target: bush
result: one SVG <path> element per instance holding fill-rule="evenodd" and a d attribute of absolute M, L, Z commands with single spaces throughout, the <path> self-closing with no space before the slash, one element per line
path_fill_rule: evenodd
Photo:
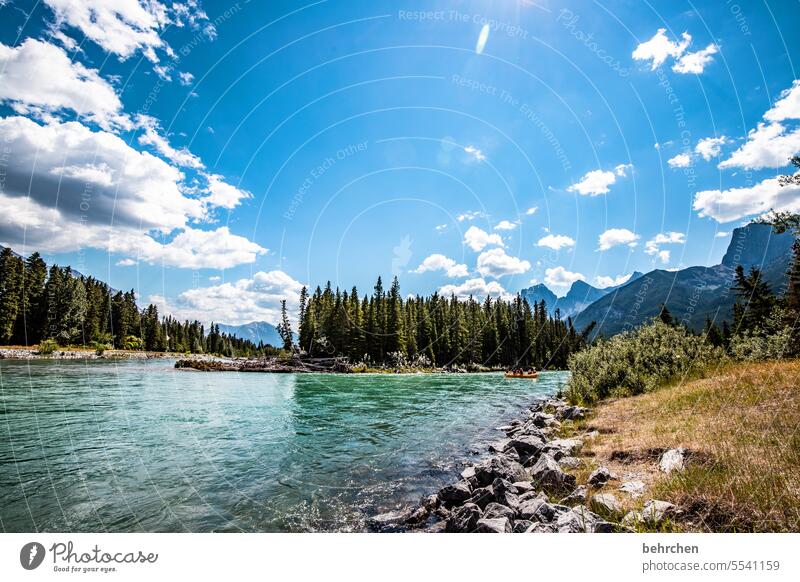
<path fill-rule="evenodd" d="M 567 365 L 572 373 L 567 386 L 566 395 L 571 402 L 589 404 L 608 397 L 630 396 L 654 390 L 669 381 L 693 370 L 700 370 L 725 357 L 723 351 L 710 345 L 703 337 L 693 335 L 681 326 L 672 326 L 656 321 L 630 332 L 625 332 L 606 340 L 601 340 L 586 349 L 571 356 Z"/>
<path fill-rule="evenodd" d="M 124 340 L 122 348 L 126 350 L 132 350 L 130 351 L 141 350 L 144 348 L 144 343 L 138 336 L 128 335 Z"/>
<path fill-rule="evenodd" d="M 795 353 L 793 342 L 793 330 L 788 327 L 770 335 L 762 336 L 751 333 L 746 333 L 734 336 L 731 340 L 729 350 L 732 358 L 742 361 L 753 361 L 778 360 L 790 357 Z"/>
<path fill-rule="evenodd" d="M 107 348 L 108 350 L 110 346 L 106 343 L 102 341 L 93 341 L 92 346 L 94 349 L 97 356 L 102 356 Z"/>
<path fill-rule="evenodd" d="M 51 339 L 46 339 L 41 341 L 38 347 L 37 353 L 40 355 L 52 355 L 59 347 L 58 343 Z"/>

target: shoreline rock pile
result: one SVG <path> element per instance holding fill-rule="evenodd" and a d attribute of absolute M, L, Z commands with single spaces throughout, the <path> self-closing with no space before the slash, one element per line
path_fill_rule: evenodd
<path fill-rule="evenodd" d="M 561 421 L 582 419 L 588 411 L 584 408 L 570 405 L 559 399 L 538 400 L 529 410 L 526 418 L 514 420 L 509 425 L 498 428 L 505 432 L 506 438 L 490 445 L 491 456 L 467 467 L 461 474 L 461 480 L 444 487 L 437 493 L 423 499 L 418 507 L 381 514 L 371 519 L 370 524 L 376 531 L 411 531 L 477 533 L 611 532 L 626 531 L 627 527 L 606 520 L 586 507 L 587 486 L 576 486 L 576 478 L 563 468 L 580 466 L 581 461 L 573 456 L 582 446 L 584 437 L 558 438 Z M 596 482 L 608 477 L 602 473 L 596 477 Z"/>
<path fill-rule="evenodd" d="M 109 349 L 100 354 L 93 350 L 84 350 L 65 348 L 60 348 L 49 354 L 41 354 L 33 347 L 26 348 L 10 347 L 8 348 L 0 348 L 0 360 L 37 360 L 41 359 L 48 360 L 111 360 L 132 359 L 141 360 L 174 357 L 175 354 L 139 351 L 113 350 Z"/>

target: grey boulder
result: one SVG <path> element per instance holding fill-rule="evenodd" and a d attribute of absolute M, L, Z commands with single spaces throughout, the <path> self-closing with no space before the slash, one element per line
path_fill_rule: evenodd
<path fill-rule="evenodd" d="M 615 526 L 583 506 L 577 506 L 569 511 L 564 513 L 559 516 L 555 524 L 557 529 L 561 533 L 601 533 L 615 531 Z"/>
<path fill-rule="evenodd" d="M 588 490 L 586 486 L 580 485 L 574 489 L 571 493 L 560 501 L 560 503 L 565 505 L 580 504 L 585 504 L 586 502 Z"/>
<path fill-rule="evenodd" d="M 438 496 L 444 506 L 449 507 L 460 504 L 466 501 L 471 497 L 472 493 L 468 484 L 464 481 L 459 481 L 459 482 L 446 486 L 439 491 Z"/>
<path fill-rule="evenodd" d="M 494 502 L 488 504 L 482 516 L 487 519 L 504 518 L 513 519 L 517 513 L 513 509 L 504 505 Z"/>
<path fill-rule="evenodd" d="M 575 477 L 564 472 L 556 461 L 550 455 L 542 453 L 534 466 L 530 470 L 531 481 L 537 486 L 549 492 L 565 492 L 571 490 L 575 484 Z"/>
<path fill-rule="evenodd" d="M 543 499 L 537 498 L 526 502 L 520 505 L 518 512 L 519 516 L 523 519 L 535 522 L 551 522 L 557 515 L 558 511 L 556 507 Z"/>
<path fill-rule="evenodd" d="M 580 439 L 574 438 L 568 439 L 556 439 L 551 441 L 546 444 L 543 451 L 557 460 L 563 457 L 571 456 L 580 449 L 583 443 Z"/>
<path fill-rule="evenodd" d="M 556 416 L 559 420 L 570 420 L 583 419 L 588 409 L 578 406 L 568 406 L 561 408 L 557 411 Z"/>
<path fill-rule="evenodd" d="M 522 465 L 517 462 L 498 455 L 489 459 L 475 466 L 476 478 L 479 485 L 484 486 L 491 484 L 497 478 L 505 479 L 511 482 L 525 480 L 526 473 Z"/>
<path fill-rule="evenodd" d="M 475 530 L 476 533 L 512 533 L 513 529 L 510 520 L 507 518 L 504 517 L 500 518 L 483 518 L 478 520 L 476 529 Z"/>
<path fill-rule="evenodd" d="M 478 520 L 482 517 L 481 509 L 476 505 L 471 503 L 467 503 L 455 510 L 447 521 L 445 531 L 452 533 L 468 533 L 474 531 L 477 525 Z"/>
<path fill-rule="evenodd" d="M 621 512 L 622 508 L 619 502 L 613 494 L 609 493 L 598 493 L 592 497 L 591 503 L 594 509 L 602 512 L 615 514 Z"/>
<path fill-rule="evenodd" d="M 668 474 L 672 473 L 674 471 L 679 471 L 683 470 L 685 462 L 685 449 L 681 448 L 677 448 L 675 449 L 671 449 L 665 452 L 662 456 L 659 463 L 659 468 L 664 472 Z"/>
<path fill-rule="evenodd" d="M 596 487 L 601 487 L 614 477 L 613 473 L 605 466 L 601 466 L 593 471 L 588 478 L 588 482 L 591 486 Z"/>

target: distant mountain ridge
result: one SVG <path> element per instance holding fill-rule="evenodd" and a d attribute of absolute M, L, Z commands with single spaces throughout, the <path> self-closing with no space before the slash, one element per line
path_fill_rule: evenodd
<path fill-rule="evenodd" d="M 234 335 L 239 338 L 249 340 L 256 344 L 260 342 L 271 345 L 275 347 L 280 347 L 284 344 L 274 325 L 264 321 L 254 321 L 249 323 L 238 325 L 218 324 L 220 332 L 230 335 Z"/>
<path fill-rule="evenodd" d="M 697 331 L 702 330 L 707 317 L 719 324 L 732 319 L 732 308 L 736 300 L 735 294 L 730 289 L 734 279 L 736 266 L 740 264 L 747 270 L 752 267 L 760 269 L 764 280 L 769 283 L 774 292 L 781 292 L 787 280 L 786 272 L 790 263 L 794 238 L 791 233 L 775 234 L 770 225 L 751 224 L 736 229 L 721 264 L 708 267 L 696 266 L 676 271 L 654 270 L 602 297 L 583 310 L 574 320 L 575 327 L 581 331 L 594 321 L 597 325 L 593 333 L 607 337 L 637 326 L 658 315 L 664 304 L 675 319 Z"/>
<path fill-rule="evenodd" d="M 578 314 L 594 302 L 621 287 L 643 276 L 641 272 L 635 271 L 626 282 L 620 285 L 603 288 L 597 288 L 581 280 L 574 282 L 565 296 L 559 299 L 545 284 L 538 284 L 529 288 L 521 290 L 520 294 L 531 304 L 544 300 L 548 313 L 552 316 L 558 309 L 562 318 L 573 317 Z"/>

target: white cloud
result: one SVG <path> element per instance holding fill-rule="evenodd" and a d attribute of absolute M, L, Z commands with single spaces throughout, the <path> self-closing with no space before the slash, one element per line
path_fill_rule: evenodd
<path fill-rule="evenodd" d="M 169 143 L 159 132 L 158 121 L 151 117 L 141 115 L 137 117 L 137 122 L 143 130 L 143 133 L 139 136 L 138 140 L 140 144 L 153 146 L 157 152 L 167 159 L 180 166 L 195 169 L 200 169 L 205 167 L 199 157 L 190 152 L 187 148 L 175 149 Z"/>
<path fill-rule="evenodd" d="M 493 245 L 503 247 L 504 244 L 500 235 L 494 233 L 490 234 L 475 226 L 471 226 L 465 233 L 463 242 L 467 245 L 474 251 L 482 251 L 486 246 Z"/>
<path fill-rule="evenodd" d="M 172 69 L 170 66 L 157 64 L 153 66 L 153 70 L 159 78 L 165 81 L 172 81 L 171 73 Z"/>
<path fill-rule="evenodd" d="M 603 251 L 622 245 L 626 245 L 630 247 L 635 247 L 640 236 L 627 229 L 621 228 L 613 228 L 607 230 L 600 235 L 598 241 L 598 250 Z"/>
<path fill-rule="evenodd" d="M 701 74 L 704 70 L 705 66 L 713 62 L 713 55 L 718 52 L 718 47 L 713 43 L 699 51 L 683 54 L 672 67 L 672 71 L 682 74 Z"/>
<path fill-rule="evenodd" d="M 449 224 L 444 223 L 435 226 L 435 230 L 440 231 L 440 232 L 446 229 L 448 225 Z"/>
<path fill-rule="evenodd" d="M 566 247 L 575 247 L 575 241 L 570 236 L 549 234 L 538 241 L 536 246 L 549 248 L 556 251 Z"/>
<path fill-rule="evenodd" d="M 683 168 L 691 166 L 692 162 L 692 159 L 690 155 L 686 153 L 682 153 L 675 156 L 667 161 L 668 165 L 672 168 Z"/>
<path fill-rule="evenodd" d="M 452 277 L 465 277 L 469 274 L 467 266 L 463 264 L 459 264 L 454 260 L 441 254 L 432 254 L 424 259 L 417 269 L 411 271 L 414 273 L 422 273 L 432 271 L 444 271 L 447 276 Z"/>
<path fill-rule="evenodd" d="M 666 34 L 666 29 L 660 28 L 651 39 L 638 45 L 632 54 L 633 60 L 650 61 L 651 70 L 655 70 L 669 58 L 676 60 L 672 67 L 673 71 L 680 74 L 701 74 L 707 65 L 713 62 L 713 57 L 719 50 L 717 44 L 711 43 L 703 49 L 693 52 L 686 52 L 693 38 L 687 32 L 683 32 L 680 41 L 671 41 Z"/>
<path fill-rule="evenodd" d="M 470 221 L 479 218 L 484 217 L 485 213 L 478 211 L 468 211 L 458 215 L 456 218 L 459 222 Z"/>
<path fill-rule="evenodd" d="M 718 167 L 722 169 L 729 168 L 761 169 L 766 168 L 779 168 L 789 164 L 789 158 L 800 150 L 800 128 L 787 132 L 785 127 L 778 122 L 767 124 L 759 123 L 756 129 L 750 131 L 746 142 L 727 159 L 720 163 Z"/>
<path fill-rule="evenodd" d="M 135 150 L 117 136 L 107 132 L 91 130 L 79 122 L 53 123 L 42 125 L 23 117 L 0 118 L 0 129 L 14 162 L 6 168 L 4 190 L 0 197 L 4 208 L 14 208 L 15 212 L 0 214 L 0 241 L 39 249 L 67 252 L 81 248 L 95 248 L 141 260 L 191 268 L 211 267 L 222 268 L 251 262 L 267 250 L 243 237 L 232 234 L 226 227 L 205 231 L 189 226 L 206 218 L 211 203 L 186 194 L 182 172 L 149 153 Z"/>
<path fill-rule="evenodd" d="M 208 231 L 191 228 L 186 228 L 181 231 L 170 241 L 163 244 L 159 243 L 149 236 L 143 236 L 137 233 L 133 236 L 118 237 L 112 236 L 108 242 L 100 247 L 114 253 L 131 254 L 149 263 L 158 263 L 192 269 L 207 268 L 224 269 L 243 264 L 254 263 L 258 255 L 266 253 L 267 249 L 263 248 L 243 237 L 231 233 L 227 226 Z"/>
<path fill-rule="evenodd" d="M 511 299 L 511 295 L 505 290 L 499 282 L 495 281 L 487 282 L 482 278 L 468 279 L 463 283 L 456 285 L 451 284 L 443 286 L 439 290 L 440 295 L 447 297 L 454 295 L 460 299 L 466 299 L 471 296 L 479 300 L 481 300 L 488 296 L 495 298 Z"/>
<path fill-rule="evenodd" d="M 545 270 L 545 277 L 544 281 L 546 285 L 560 289 L 571 286 L 575 282 L 579 280 L 585 281 L 585 277 L 583 274 L 576 272 L 571 272 L 560 266 L 553 268 L 549 268 Z"/>
<path fill-rule="evenodd" d="M 477 259 L 477 269 L 479 273 L 485 277 L 490 276 L 496 278 L 507 275 L 514 274 L 520 274 L 529 270 L 531 266 L 530 262 L 506 254 L 505 250 L 501 248 L 493 248 L 480 254 Z"/>
<path fill-rule="evenodd" d="M 496 226 L 495 224 L 494 230 L 503 230 L 507 231 L 516 229 L 520 224 L 517 222 L 513 222 L 506 220 L 501 220 Z"/>
<path fill-rule="evenodd" d="M 686 31 L 682 35 L 682 41 L 678 42 L 671 42 L 666 35 L 666 29 L 660 28 L 651 39 L 638 45 L 631 55 L 634 60 L 651 61 L 651 70 L 655 70 L 670 57 L 677 59 L 683 54 L 691 42 L 691 37 Z"/>
<path fill-rule="evenodd" d="M 226 269 L 237 265 L 253 263 L 259 255 L 268 251 L 243 237 L 231 233 L 226 226 L 208 231 L 187 227 L 176 230 L 174 236 L 163 237 L 153 232 L 148 232 L 131 227 L 84 222 L 68 216 L 59 209 L 42 205 L 28 197 L 18 198 L 0 194 L 0 205 L 15 209 L 14 213 L 0 216 L 0 243 L 23 249 L 29 248 L 49 252 L 70 252 L 85 248 L 92 248 L 150 263 L 194 269 L 207 268 Z M 126 266 L 131 263 L 123 258 L 118 264 Z"/>
<path fill-rule="evenodd" d="M 13 163 L 7 169 L 5 192 L 16 197 L 30 196 L 34 200 L 48 206 L 58 203 L 59 210 L 77 218 L 83 215 L 87 221 L 119 225 L 158 229 L 166 232 L 185 226 L 189 220 L 203 218 L 203 203 L 184 195 L 181 184 L 183 173 L 149 153 L 135 150 L 119 137 L 107 132 L 92 130 L 78 122 L 53 123 L 42 125 L 23 117 L 0 118 L 0 132 L 4 136 L 5 144 L 13 154 Z M 82 197 L 89 195 L 88 208 L 81 209 Z"/>
<path fill-rule="evenodd" d="M 720 231 L 715 234 L 715 238 L 723 238 L 729 236 L 730 233 L 725 231 Z"/>
<path fill-rule="evenodd" d="M 470 157 L 476 161 L 481 162 L 486 160 L 486 157 L 481 150 L 472 145 L 467 145 L 464 149 L 465 152 L 470 155 Z"/>
<path fill-rule="evenodd" d="M 800 119 L 800 80 L 794 80 L 791 87 L 783 91 L 780 96 L 779 100 L 775 102 L 771 108 L 764 114 L 764 118 L 769 121 L 776 122 L 791 119 Z"/>
<path fill-rule="evenodd" d="M 299 293 L 303 285 L 282 271 L 276 270 L 267 272 L 261 271 L 255 273 L 252 278 L 184 291 L 173 302 L 161 296 L 151 296 L 148 300 L 158 306 L 162 313 L 171 314 L 181 320 L 187 319 L 192 320 L 197 319 L 205 323 L 218 322 L 235 325 L 255 321 L 266 321 L 273 324 L 279 321 L 281 301 L 286 299 L 288 312 L 294 321 L 299 307 Z"/>
<path fill-rule="evenodd" d="M 533 215 L 538 209 L 537 205 L 532 207 L 528 208 L 525 213 L 527 215 Z"/>
<path fill-rule="evenodd" d="M 223 176 L 216 174 L 202 173 L 207 181 L 207 195 L 202 198 L 203 202 L 212 206 L 228 209 L 232 209 L 239 205 L 242 200 L 252 198 L 252 194 L 245 190 L 232 186 L 224 181 Z"/>
<path fill-rule="evenodd" d="M 661 250 L 661 245 L 668 244 L 685 244 L 685 233 L 673 232 L 660 233 L 653 238 L 647 241 L 645 245 L 645 252 L 649 255 L 658 257 L 663 264 L 667 264 L 670 259 L 670 250 Z"/>
<path fill-rule="evenodd" d="M 800 211 L 800 186 L 781 186 L 776 178 L 769 178 L 751 187 L 734 188 L 726 190 L 709 190 L 696 193 L 694 200 L 693 207 L 701 217 L 710 217 L 721 223 L 738 220 L 748 216 L 764 214 L 771 210 L 796 212 Z"/>
<path fill-rule="evenodd" d="M 154 63 L 159 61 L 158 51 L 171 57 L 176 55 L 160 36 L 169 24 L 180 26 L 188 25 L 194 28 L 204 27 L 207 38 L 213 38 L 213 26 L 207 23 L 208 17 L 199 7 L 198 2 L 192 0 L 184 3 L 176 3 L 169 7 L 157 0 L 129 0 L 112 2 L 107 0 L 44 0 L 55 14 L 55 29 L 75 28 L 108 52 L 114 54 L 123 60 L 138 52 Z"/>
<path fill-rule="evenodd" d="M 619 177 L 627 177 L 627 172 L 633 169 L 633 164 L 618 164 L 614 169 L 614 173 Z"/>
<path fill-rule="evenodd" d="M 722 146 L 726 143 L 727 139 L 724 135 L 717 138 L 706 138 L 699 140 L 695 148 L 695 152 L 699 155 L 706 161 L 710 161 L 711 159 L 720 155 Z"/>
<path fill-rule="evenodd" d="M 595 279 L 596 286 L 601 289 L 610 287 L 614 287 L 619 286 L 627 282 L 631 277 L 632 273 L 628 274 L 623 274 L 616 277 L 606 276 L 597 276 Z"/>
<path fill-rule="evenodd" d="M 475 52 L 478 54 L 482 54 L 489 36 L 490 29 L 490 25 L 488 23 L 483 25 L 480 31 L 478 38 L 476 42 Z"/>
<path fill-rule="evenodd" d="M 40 40 L 28 38 L 18 47 L 10 47 L 0 43 L 0 101 L 8 103 L 16 112 L 48 120 L 53 114 L 66 110 L 74 111 L 81 118 L 97 124 L 107 130 L 117 128 L 130 129 L 133 123 L 122 111 L 122 104 L 113 87 L 93 69 L 89 69 L 76 62 L 72 62 L 62 48 Z"/>
<path fill-rule="evenodd" d="M 178 77 L 181 85 L 187 86 L 191 84 L 194 79 L 194 75 L 188 72 L 179 72 Z"/>
<path fill-rule="evenodd" d="M 138 127 L 143 131 L 138 140 L 140 144 L 152 146 L 156 152 L 176 165 L 193 169 L 203 169 L 204 165 L 198 157 L 185 148 L 175 149 L 159 132 L 160 128 L 157 119 L 146 115 L 138 115 L 133 119 L 123 112 L 121 103 L 113 87 L 94 70 L 85 68 L 79 63 L 73 63 L 61 48 L 39 40 L 28 39 L 19 47 L 8 47 L 0 42 L 0 101 L 7 103 L 18 112 L 50 122 L 45 127 L 79 127 L 57 125 L 55 116 L 65 110 L 74 112 L 82 119 L 96 124 L 107 131 L 129 130 Z M 250 194 L 226 184 L 221 176 L 204 174 L 207 184 L 205 203 L 231 209 Z M 98 159 L 78 167 L 66 165 L 59 170 L 62 175 L 81 180 L 85 179 L 106 186 L 110 186 L 115 165 Z M 121 142 L 116 142 L 114 151 L 107 155 L 115 158 L 121 149 L 125 149 L 125 155 L 138 155 L 132 148 L 119 148 Z M 58 146 L 70 150 L 75 150 L 68 137 Z M 105 147 L 99 142 L 110 134 L 97 133 L 96 147 Z M 91 154 L 87 150 L 82 153 L 88 158 Z M 102 152 L 96 157 L 103 158 L 106 154 Z"/>
<path fill-rule="evenodd" d="M 629 164 L 620 164 L 615 167 L 614 171 L 593 170 L 586 173 L 580 181 L 568 187 L 566 191 L 573 192 L 577 192 L 582 195 L 586 195 L 595 196 L 608 193 L 610 186 L 616 183 L 618 177 L 626 177 L 628 171 L 633 166 Z"/>
<path fill-rule="evenodd" d="M 212 282 L 218 282 L 222 280 L 221 276 L 211 276 L 207 278 L 209 279 L 208 280 Z"/>
<path fill-rule="evenodd" d="M 122 259 L 122 260 L 117 261 L 116 266 L 121 266 L 125 267 L 129 266 L 133 266 L 137 264 L 137 261 L 130 259 Z"/>
<path fill-rule="evenodd" d="M 800 152 L 800 127 L 790 130 L 778 122 L 800 119 L 800 80 L 795 80 L 790 88 L 782 92 L 779 99 L 763 116 L 769 123 L 758 123 L 757 127 L 749 131 L 747 141 L 728 158 L 719 164 L 719 168 L 734 168 L 739 167 L 747 169 L 778 168 L 788 165 L 790 157 Z"/>

